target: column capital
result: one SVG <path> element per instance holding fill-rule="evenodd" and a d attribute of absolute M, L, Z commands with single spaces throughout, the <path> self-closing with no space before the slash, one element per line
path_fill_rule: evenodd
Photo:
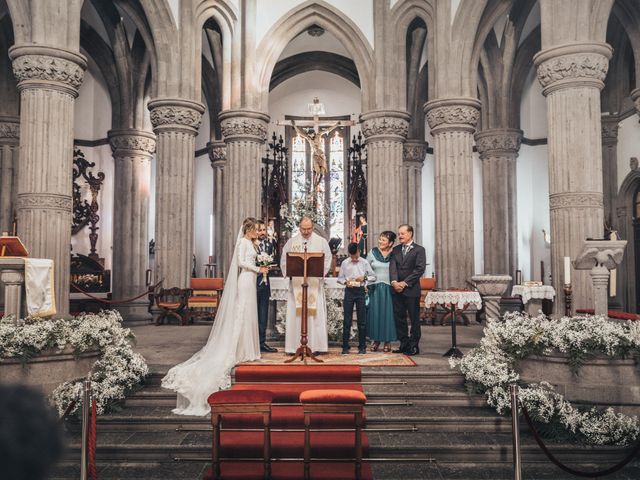
<path fill-rule="evenodd" d="M 618 137 L 618 127 L 619 117 L 615 115 L 601 115 L 601 127 L 602 139 L 603 145 L 608 146 L 616 145 Z"/>
<path fill-rule="evenodd" d="M 226 160 L 227 151 L 226 149 L 226 145 L 224 141 L 216 141 L 212 142 L 207 142 L 207 149 L 212 168 L 214 169 L 224 167 Z"/>
<path fill-rule="evenodd" d="M 493 155 L 518 153 L 521 143 L 523 133 L 520 129 L 504 128 L 502 129 L 493 129 L 480 131 L 474 135 L 477 150 L 481 158 Z"/>
<path fill-rule="evenodd" d="M 637 114 L 640 115 L 640 88 L 635 88 L 637 89 L 632 90 L 630 94 L 631 98 L 634 102 Z"/>
<path fill-rule="evenodd" d="M 17 86 L 20 91 L 27 89 L 48 89 L 57 90 L 68 94 L 75 98 L 78 94 L 79 88 L 83 80 L 83 76 L 87 66 L 86 57 L 77 52 L 49 46 L 30 44 L 12 46 L 9 50 L 9 56 L 12 61 L 13 72 L 17 82 Z"/>
<path fill-rule="evenodd" d="M 413 163 L 418 163 L 422 165 L 424 161 L 427 151 L 428 143 L 422 140 L 410 139 L 405 141 L 403 145 L 403 158 L 404 162 Z"/>
<path fill-rule="evenodd" d="M 185 99 L 171 98 L 158 98 L 148 102 L 148 108 L 150 112 L 150 117 L 155 133 L 170 131 L 181 131 L 189 134 L 196 135 L 201 124 L 204 107 L 201 103 Z"/>
<path fill-rule="evenodd" d="M 399 141 L 405 140 L 408 134 L 410 116 L 408 112 L 397 110 L 373 110 L 360 115 L 360 120 L 362 123 L 362 130 L 363 134 L 368 141 L 388 139 Z"/>
<path fill-rule="evenodd" d="M 473 133 L 480 115 L 480 111 L 481 103 L 477 99 L 470 97 L 439 99 L 425 103 L 423 108 L 426 115 L 429 126 L 433 133 L 438 133 L 438 131 L 447 131 L 458 130 Z"/>
<path fill-rule="evenodd" d="M 600 90 L 604 87 L 604 83 L 613 49 L 606 43 L 593 42 L 591 43 L 573 43 L 555 46 L 537 53 L 533 58 L 537 71 L 538 80 L 543 87 L 543 95 L 547 95 L 553 91 L 565 88 L 586 87 L 592 87 Z"/>
<path fill-rule="evenodd" d="M 550 211 L 561 209 L 575 208 L 588 209 L 603 209 L 603 194 L 598 192 L 567 192 L 563 193 L 549 194 L 549 199 Z"/>
<path fill-rule="evenodd" d="M 0 279 L 4 284 L 9 285 L 21 285 L 24 281 L 24 272 L 19 270 L 7 269 L 3 269 L 0 273 Z"/>
<path fill-rule="evenodd" d="M 219 119 L 221 123 L 221 128 L 225 141 L 234 140 L 234 141 L 249 140 L 261 142 L 265 142 L 267 137 L 267 126 L 270 119 L 269 115 L 262 112 L 249 110 L 237 109 L 239 110 L 225 110 L 219 114 Z"/>
<path fill-rule="evenodd" d="M 19 145 L 20 129 L 20 118 L 16 116 L 4 116 L 0 115 L 0 145 Z"/>
<path fill-rule="evenodd" d="M 66 212 L 71 212 L 73 207 L 72 195 L 67 195 L 44 193 L 18 193 L 16 204 L 16 210 L 29 210 L 33 209 L 42 210 L 54 210 Z"/>
<path fill-rule="evenodd" d="M 156 140 L 155 134 L 147 131 L 135 129 L 114 129 L 108 131 L 107 134 L 112 151 L 115 156 L 138 155 L 150 156 L 155 152 Z"/>

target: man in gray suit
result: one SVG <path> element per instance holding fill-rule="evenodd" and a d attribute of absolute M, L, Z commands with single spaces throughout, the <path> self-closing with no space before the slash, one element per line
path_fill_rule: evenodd
<path fill-rule="evenodd" d="M 420 279 L 426 269 L 426 254 L 424 248 L 413 241 L 414 231 L 412 225 L 404 224 L 399 226 L 398 233 L 399 245 L 393 248 L 390 261 L 390 280 L 393 291 L 392 299 L 397 335 L 401 346 L 393 352 L 409 355 L 415 355 L 419 353 L 419 343 L 421 335 L 421 328 L 419 314 L 420 290 Z M 408 330 L 407 315 L 411 323 L 411 329 L 410 336 Z"/>

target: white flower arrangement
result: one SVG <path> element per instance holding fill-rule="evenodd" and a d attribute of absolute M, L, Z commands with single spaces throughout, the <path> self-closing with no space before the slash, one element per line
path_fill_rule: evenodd
<path fill-rule="evenodd" d="M 259 252 L 256 257 L 256 266 L 261 267 L 265 267 L 263 266 L 269 267 L 274 264 L 274 259 L 273 255 L 271 255 L 265 252 Z M 268 284 L 268 274 L 263 273 L 262 275 L 261 284 Z"/>
<path fill-rule="evenodd" d="M 516 363 L 530 355 L 545 355 L 556 349 L 567 355 L 572 369 L 576 372 L 584 360 L 596 354 L 603 354 L 614 357 L 634 357 L 637 364 L 640 359 L 640 322 L 628 321 L 624 323 L 612 322 L 600 316 L 566 317 L 554 321 L 542 315 L 534 317 L 518 313 L 507 313 L 502 320 L 489 320 L 480 344 L 460 359 L 450 359 L 451 366 L 460 370 L 471 390 L 486 395 L 488 404 L 502 414 L 510 411 L 509 385 L 519 382 L 520 378 L 515 369 Z M 614 412 L 613 408 L 584 410 L 576 408 L 546 382 L 538 384 L 521 385 L 519 390 L 521 401 L 536 422 L 563 427 L 590 445 L 629 445 L 640 436 L 640 423 L 637 417 Z"/>
<path fill-rule="evenodd" d="M 135 338 L 130 329 L 121 327 L 122 319 L 118 311 L 103 311 L 97 314 L 89 314 L 53 320 L 26 318 L 20 326 L 15 326 L 10 319 L 0 319 L 0 358 L 18 358 L 26 362 L 43 351 L 52 350 L 62 351 L 70 346 L 75 354 L 98 350 L 101 356 L 92 367 L 91 374 L 93 394 L 96 399 L 98 415 L 106 412 L 115 401 L 123 399 L 128 391 L 140 383 L 148 373 L 148 368 L 143 357 L 133 351 L 131 343 Z M 82 379 L 64 383 L 55 389 L 50 399 L 61 415 L 71 402 L 78 399 L 82 390 Z M 71 413 L 77 410 L 77 405 Z"/>

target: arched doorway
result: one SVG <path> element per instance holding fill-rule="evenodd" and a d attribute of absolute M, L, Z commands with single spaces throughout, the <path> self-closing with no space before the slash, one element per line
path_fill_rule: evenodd
<path fill-rule="evenodd" d="M 640 252 L 640 184 L 638 184 L 634 195 L 634 199 L 632 208 L 633 212 L 633 217 L 632 221 L 633 225 L 633 232 L 634 252 Z M 635 291 L 636 293 L 635 298 L 640 299 L 640 282 L 636 280 L 640 277 L 640 255 L 636 254 L 635 257 Z M 640 306 L 636 300 L 636 312 L 640 312 Z"/>

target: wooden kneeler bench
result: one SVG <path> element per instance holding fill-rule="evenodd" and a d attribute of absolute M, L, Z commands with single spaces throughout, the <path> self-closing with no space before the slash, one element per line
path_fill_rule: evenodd
<path fill-rule="evenodd" d="M 363 391 L 339 389 L 326 389 L 324 390 L 311 390 L 305 391 L 300 394 L 299 400 L 303 407 L 305 431 L 304 442 L 304 480 L 310 479 L 311 451 L 311 436 L 310 432 L 311 414 L 345 414 L 354 415 L 355 427 L 355 476 L 357 480 L 362 480 L 362 443 L 363 409 L 367 399 Z"/>
<path fill-rule="evenodd" d="M 256 390 L 226 390 L 213 393 L 208 398 L 208 402 L 211 408 L 211 421 L 213 430 L 212 451 L 212 466 L 213 480 L 221 479 L 220 466 L 221 460 L 230 460 L 230 458 L 221 458 L 220 429 L 225 414 L 251 414 L 263 416 L 264 438 L 263 460 L 264 464 L 264 478 L 268 480 L 271 476 L 271 410 L 273 395 L 270 391 Z"/>

